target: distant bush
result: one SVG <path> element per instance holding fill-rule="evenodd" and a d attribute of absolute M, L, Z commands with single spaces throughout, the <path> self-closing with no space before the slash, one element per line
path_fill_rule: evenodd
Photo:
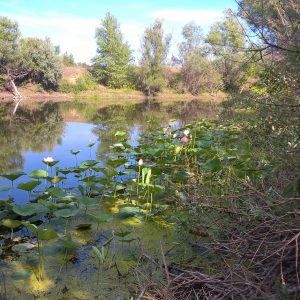
<path fill-rule="evenodd" d="M 83 91 L 92 90 L 96 90 L 97 88 L 97 83 L 94 78 L 90 73 L 84 73 L 77 79 L 75 83 L 71 83 L 65 80 L 60 84 L 59 91 L 65 93 L 78 93 Z"/>

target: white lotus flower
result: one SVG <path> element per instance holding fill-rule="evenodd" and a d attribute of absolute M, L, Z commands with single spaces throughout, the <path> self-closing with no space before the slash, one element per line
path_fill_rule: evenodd
<path fill-rule="evenodd" d="M 188 136 L 190 132 L 187 128 L 186 130 L 183 131 L 185 132 L 183 132 L 185 136 Z"/>
<path fill-rule="evenodd" d="M 42 160 L 46 163 L 50 163 L 54 162 L 54 159 L 51 157 L 47 157 Z"/>

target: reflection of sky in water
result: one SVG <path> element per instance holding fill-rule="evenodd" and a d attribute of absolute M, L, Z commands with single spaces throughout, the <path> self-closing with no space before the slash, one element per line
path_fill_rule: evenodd
<path fill-rule="evenodd" d="M 55 167 L 62 169 L 75 166 L 76 162 L 75 156 L 70 153 L 70 150 L 82 150 L 77 156 L 78 164 L 84 160 L 93 159 L 97 159 L 96 155 L 97 149 L 101 143 L 100 138 L 93 131 L 96 125 L 87 123 L 75 122 L 67 122 L 61 139 L 61 143 L 56 145 L 52 151 L 46 151 L 38 153 L 29 151 L 23 153 L 24 160 L 25 162 L 23 171 L 28 174 L 34 170 L 39 169 L 46 170 L 47 166 L 42 162 L 43 158 L 50 156 L 54 158 L 54 160 L 59 160 L 59 163 L 52 168 L 52 175 L 55 176 Z M 138 145 L 138 140 L 140 136 L 140 126 L 135 124 L 129 131 L 129 143 L 132 147 Z M 27 201 L 29 196 L 27 192 L 19 189 L 14 189 L 10 195 L 15 198 L 16 203 L 22 203 Z M 68 181 L 65 181 L 67 187 L 73 186 L 77 183 L 77 179 L 71 174 L 67 174 Z M 14 181 L 14 188 L 21 182 L 25 182 L 37 179 L 28 178 L 27 176 L 23 176 Z M 10 185 L 10 181 L 0 177 L 0 186 L 5 185 Z M 0 198 L 6 198 L 10 192 L 6 191 L 4 192 L 0 192 Z M 42 180 L 42 184 L 34 190 L 42 189 L 45 185 L 43 178 Z M 96 142 L 96 144 L 90 149 L 87 145 L 92 142 Z M 50 175 L 51 171 L 49 167 L 48 171 Z M 65 175 L 59 174 L 61 176 Z"/>
<path fill-rule="evenodd" d="M 23 153 L 24 161 L 24 172 L 28 174 L 32 171 L 38 169 L 42 169 L 46 170 L 46 165 L 42 162 L 43 158 L 50 156 L 59 161 L 57 165 L 52 168 L 54 176 L 56 166 L 62 169 L 75 166 L 75 157 L 70 152 L 70 150 L 81 150 L 81 152 L 77 155 L 78 163 L 87 159 L 95 159 L 96 151 L 100 143 L 99 138 L 92 131 L 95 125 L 91 124 L 75 122 L 67 122 L 62 138 L 61 144 L 57 144 L 51 152 L 47 151 L 41 152 L 40 153 L 27 151 Z M 27 192 L 17 189 L 15 189 L 11 195 L 16 198 L 16 202 L 22 202 L 27 200 L 28 196 Z M 14 186 L 16 186 L 23 181 L 36 180 L 26 177 L 28 176 L 23 176 L 14 182 Z M 10 184 L 10 181 L 0 178 L 0 186 L 4 184 Z M 90 149 L 86 146 L 92 142 L 97 142 L 91 149 L 91 157 L 90 154 Z M 0 197 L 3 198 L 8 196 L 8 192 L 0 192 Z M 44 186 L 44 182 L 43 184 L 40 186 Z"/>

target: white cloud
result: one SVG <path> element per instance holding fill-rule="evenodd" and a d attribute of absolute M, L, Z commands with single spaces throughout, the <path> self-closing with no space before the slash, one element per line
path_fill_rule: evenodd
<path fill-rule="evenodd" d="M 96 50 L 95 31 L 96 27 L 100 25 L 100 19 L 92 18 L 87 18 L 74 15 L 64 14 L 49 11 L 41 15 L 34 15 L 17 12 L 13 14 L 7 14 L 8 17 L 18 22 L 21 32 L 24 37 L 37 37 L 42 38 L 49 37 L 54 45 L 59 45 L 62 53 L 67 52 L 73 54 L 76 61 L 89 63 L 91 59 L 96 55 Z M 142 37 L 145 27 L 151 25 L 151 19 L 158 18 L 164 19 L 165 23 L 165 32 L 173 32 L 173 45 L 170 52 L 176 52 L 176 45 L 181 38 L 181 29 L 184 24 L 193 20 L 205 30 L 214 22 L 221 18 L 223 12 L 211 10 L 185 10 L 167 9 L 150 13 L 145 18 L 145 22 L 132 20 L 121 22 L 121 29 L 124 35 L 124 39 L 128 41 L 137 59 L 140 55 L 139 51 Z"/>
<path fill-rule="evenodd" d="M 197 24 L 204 25 L 208 25 L 220 19 L 222 15 L 222 12 L 217 10 L 199 10 L 181 9 L 183 10 L 175 9 L 166 9 L 150 13 L 149 16 L 153 18 L 157 18 L 162 19 L 166 21 L 179 23 L 183 23 L 183 24 L 187 23 L 191 21 L 195 21 Z"/>
<path fill-rule="evenodd" d="M 89 63 L 91 59 L 96 55 L 96 48 L 95 31 L 96 27 L 100 25 L 100 19 L 85 18 L 77 16 L 67 15 L 60 15 L 54 12 L 49 12 L 43 16 L 34 16 L 14 14 L 8 15 L 8 17 L 18 22 L 23 37 L 37 37 L 42 38 L 49 37 L 54 45 L 59 45 L 61 49 L 61 53 L 67 52 L 73 54 L 76 61 Z M 128 41 L 132 50 L 134 50 L 134 56 L 140 47 L 140 42 L 144 29 L 144 25 L 135 21 L 129 21 L 127 22 L 121 23 L 121 30 L 124 36 L 124 40 Z"/>
<path fill-rule="evenodd" d="M 62 53 L 66 52 L 71 53 L 74 55 L 76 61 L 85 62 L 89 62 L 92 57 L 95 56 L 96 51 L 95 34 L 95 28 L 99 25 L 99 21 L 95 19 L 88 19 L 75 16 L 60 16 L 53 14 L 47 14 L 46 16 L 34 17 L 36 16 L 12 15 L 9 17 L 18 21 L 21 33 L 26 37 L 38 37 L 40 38 L 49 37 L 54 45 L 60 45 Z"/>
<path fill-rule="evenodd" d="M 128 41 L 130 45 L 130 47 L 134 52 L 134 56 L 138 59 L 139 54 L 138 52 L 140 48 L 141 42 L 142 37 L 145 29 L 145 25 L 135 21 L 131 21 L 127 22 L 121 23 L 121 30 L 123 34 L 124 38 L 124 39 Z"/>

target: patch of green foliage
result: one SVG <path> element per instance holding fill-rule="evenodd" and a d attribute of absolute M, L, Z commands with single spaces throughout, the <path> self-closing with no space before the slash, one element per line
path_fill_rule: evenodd
<path fill-rule="evenodd" d="M 83 91 L 96 90 L 98 85 L 97 85 L 96 81 L 93 76 L 89 73 L 84 73 L 78 78 L 74 84 L 67 81 L 66 80 L 61 83 L 59 87 L 59 91 L 65 93 L 78 93 Z"/>

